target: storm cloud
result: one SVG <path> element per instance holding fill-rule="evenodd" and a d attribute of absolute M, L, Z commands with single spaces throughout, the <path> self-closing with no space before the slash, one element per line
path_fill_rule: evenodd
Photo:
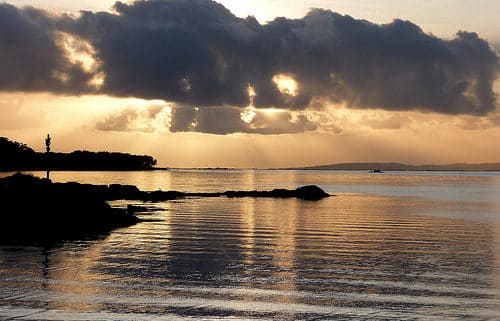
<path fill-rule="evenodd" d="M 82 65 L 71 63 L 62 45 L 62 38 L 56 27 L 56 17 L 52 17 L 43 11 L 32 8 L 19 9 L 11 5 L 0 3 L 0 91 L 48 91 L 69 94 L 76 94 L 90 91 L 88 84 L 94 74 L 85 71 Z"/>
<path fill-rule="evenodd" d="M 33 8 L 20 9 L 6 4 L 0 4 L 0 91 L 50 91 L 58 93 L 97 93 L 120 97 L 135 97 L 147 99 L 160 99 L 186 107 L 173 111 L 172 131 L 188 130 L 193 118 L 202 119 L 195 130 L 222 133 L 229 133 L 249 129 L 242 122 L 240 109 L 251 105 L 257 108 L 280 108 L 292 111 L 305 109 L 320 101 L 337 103 L 353 108 L 378 108 L 388 110 L 416 110 L 452 114 L 485 115 L 494 111 L 498 105 L 492 86 L 500 73 L 499 58 L 489 44 L 473 32 L 459 31 L 453 39 L 443 39 L 424 33 L 420 27 L 408 21 L 396 20 L 388 24 L 376 24 L 326 10 L 314 9 L 301 19 L 279 18 L 262 25 L 254 17 L 238 18 L 220 4 L 209 0 L 152 0 L 127 3 L 116 2 L 112 12 L 83 12 L 78 16 L 53 16 Z M 59 40 L 66 34 L 91 46 L 92 50 L 79 48 L 95 60 L 93 67 L 88 68 L 72 59 Z M 283 90 L 276 81 L 277 75 L 285 77 L 297 86 L 295 91 Z M 198 116 L 192 116 L 194 108 L 198 108 Z M 97 86 L 92 79 L 100 79 Z M 217 126 L 212 125 L 218 116 Z"/>

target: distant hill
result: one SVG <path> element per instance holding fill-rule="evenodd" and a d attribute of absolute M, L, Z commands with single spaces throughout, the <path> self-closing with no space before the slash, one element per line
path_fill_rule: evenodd
<path fill-rule="evenodd" d="M 0 137 L 0 171 L 42 170 L 46 170 L 48 166 L 52 170 L 146 170 L 153 169 L 156 164 L 156 160 L 152 157 L 147 155 L 133 155 L 125 153 L 109 152 L 76 151 L 69 153 L 51 153 L 47 157 L 47 154 L 34 151 L 33 149 L 24 144 L 12 141 L 4 137 Z"/>
<path fill-rule="evenodd" d="M 398 163 L 372 163 L 369 162 L 365 163 L 347 163 L 333 164 L 296 168 L 293 169 L 322 170 L 370 170 L 393 171 L 500 171 L 500 163 L 479 163 L 475 164 L 459 163 L 439 165 L 410 165 Z"/>

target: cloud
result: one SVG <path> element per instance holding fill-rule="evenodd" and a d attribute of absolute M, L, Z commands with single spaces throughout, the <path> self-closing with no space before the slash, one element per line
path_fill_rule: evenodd
<path fill-rule="evenodd" d="M 127 108 L 129 109 L 124 110 L 117 114 L 113 114 L 105 116 L 105 117 L 96 123 L 96 129 L 103 131 L 130 131 L 133 129 L 132 126 L 138 116 L 138 114 L 136 110 L 132 108 Z"/>
<path fill-rule="evenodd" d="M 81 64 L 72 63 L 62 45 L 63 39 L 56 26 L 56 18 L 49 15 L 44 11 L 32 8 L 19 9 L 6 3 L 0 3 L 0 54 L 0 91 L 49 91 L 59 93 L 76 94 L 90 91 L 89 82 L 94 75 L 90 72 L 86 72 Z"/>
<path fill-rule="evenodd" d="M 306 118 L 294 123 L 289 118 L 291 114 L 283 114 L 284 119 L 265 126 L 258 121 L 272 121 L 259 112 L 253 127 L 241 121 L 240 110 L 251 105 L 257 108 L 278 108 L 294 111 L 312 108 L 319 100 L 354 108 L 378 108 L 388 110 L 409 110 L 428 111 L 449 114 L 485 115 L 494 111 L 498 105 L 492 87 L 500 72 L 498 56 L 488 43 L 473 32 L 459 31 L 454 39 L 446 40 L 424 33 L 418 26 L 408 21 L 397 20 L 381 25 L 324 10 L 314 9 L 301 19 L 278 18 L 266 24 L 260 24 L 254 17 L 238 18 L 220 4 L 209 0 L 151 0 L 126 3 L 116 2 L 113 12 L 83 12 L 78 16 L 51 16 L 45 12 L 31 8 L 20 9 L 6 4 L 0 4 L 0 66 L 5 72 L 0 73 L 0 91 L 47 91 L 70 94 L 97 93 L 120 97 L 136 97 L 146 99 L 161 99 L 185 107 L 176 109 L 171 127 L 173 131 L 195 130 L 216 133 L 247 132 L 285 132 L 311 128 Z M 122 128 L 134 114 L 123 114 L 117 119 L 110 119 L 101 124 L 102 128 Z M 86 45 L 67 47 L 65 43 L 75 44 L 74 38 Z M 198 118 L 197 128 L 190 128 L 193 118 Z M 278 124 L 288 124 L 291 128 L 279 128 Z M 89 59 L 76 59 L 82 55 Z M 69 36 L 73 41 L 63 41 Z"/>
<path fill-rule="evenodd" d="M 171 132 L 187 132 L 191 131 L 222 135 L 236 133 L 269 134 L 286 134 L 297 133 L 315 130 L 319 125 L 303 114 L 282 110 L 277 110 L 267 111 L 251 109 L 244 109 L 232 107 L 214 107 L 208 108 L 186 107 L 178 107 L 173 109 L 171 117 L 171 124 L 169 128 Z"/>
<path fill-rule="evenodd" d="M 100 118 L 95 124 L 95 129 L 102 131 L 127 132 L 135 131 L 146 132 L 154 132 L 157 128 L 157 124 L 155 122 L 161 113 L 165 109 L 165 105 L 154 104 L 149 106 L 145 109 L 141 108 L 131 107 L 131 106 L 116 113 L 110 113 Z M 166 124 L 159 124 L 164 126 Z"/>

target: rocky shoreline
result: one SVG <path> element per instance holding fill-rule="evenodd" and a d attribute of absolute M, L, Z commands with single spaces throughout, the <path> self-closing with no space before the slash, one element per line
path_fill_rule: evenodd
<path fill-rule="evenodd" d="M 135 200 L 149 202 L 157 202 L 190 197 L 227 197 L 231 198 L 250 197 L 283 198 L 295 198 L 307 200 L 318 200 L 330 196 L 318 187 L 313 185 L 300 187 L 294 190 L 280 189 L 275 189 L 271 191 L 231 191 L 211 193 L 187 193 L 175 191 L 141 191 L 136 186 L 126 185 L 100 185 L 82 184 L 73 182 L 63 183 L 53 183 L 49 180 L 19 173 L 8 177 L 0 179 L 0 218 L 3 222 L 0 226 L 0 242 L 23 242 L 27 241 L 81 239 L 91 235 L 99 235 L 106 234 L 116 228 L 130 226 L 142 221 L 134 213 L 131 206 L 126 209 L 112 208 L 106 201 L 119 200 Z"/>

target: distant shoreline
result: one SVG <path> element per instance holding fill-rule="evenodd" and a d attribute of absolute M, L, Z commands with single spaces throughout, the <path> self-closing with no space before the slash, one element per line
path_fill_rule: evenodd
<path fill-rule="evenodd" d="M 339 168 L 258 168 L 182 168 L 160 167 L 159 168 L 141 169 L 51 169 L 50 172 L 142 172 L 182 170 L 191 171 L 268 171 L 294 171 L 298 170 L 319 171 L 364 171 L 368 172 L 374 168 L 337 169 Z M 394 172 L 500 172 L 500 168 L 496 169 L 382 169 L 382 173 L 389 172 L 387 173 Z M 5 170 L 1 169 L 0 173 L 31 172 L 45 172 L 47 169 L 27 169 Z"/>
<path fill-rule="evenodd" d="M 163 167 L 158 168 L 138 169 L 110 169 L 106 168 L 102 169 L 96 169 L 92 168 L 86 169 L 50 169 L 50 172 L 107 172 L 133 172 L 142 171 L 146 172 L 153 171 L 167 171 L 171 168 Z M 38 168 L 33 169 L 16 169 L 10 170 L 0 169 L 0 173 L 24 172 L 45 172 L 47 169 Z"/>
<path fill-rule="evenodd" d="M 392 171 L 500 171 L 500 163 L 463 163 L 443 164 L 439 165 L 435 164 L 411 165 L 399 163 L 341 163 L 339 164 L 333 164 L 314 166 L 310 166 L 294 168 L 292 169 L 311 170 L 369 170 Z"/>
<path fill-rule="evenodd" d="M 312 168 L 307 167 L 287 168 L 226 168 L 198 167 L 194 168 L 188 167 L 184 168 L 180 167 L 172 167 L 168 170 L 188 170 L 211 171 L 248 171 L 252 170 L 259 171 L 289 171 L 300 170 L 323 171 L 368 171 L 380 168 Z M 381 169 L 382 171 L 387 172 L 500 172 L 500 167 L 496 169 L 430 169 Z"/>

